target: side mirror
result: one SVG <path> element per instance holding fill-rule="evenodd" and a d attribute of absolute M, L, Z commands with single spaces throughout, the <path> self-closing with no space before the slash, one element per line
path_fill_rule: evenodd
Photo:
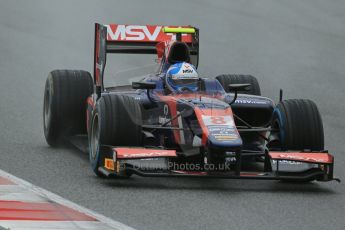
<path fill-rule="evenodd" d="M 231 91 L 236 91 L 234 92 L 241 91 L 249 91 L 251 86 L 251 84 L 249 83 L 246 83 L 242 84 L 230 84 L 228 85 L 228 89 Z"/>
<path fill-rule="evenodd" d="M 135 89 L 155 89 L 156 87 L 156 83 L 154 82 L 132 82 L 132 88 Z"/>
<path fill-rule="evenodd" d="M 244 84 L 229 84 L 228 87 L 230 91 L 234 91 L 234 96 L 233 100 L 229 103 L 230 105 L 234 103 L 236 101 L 237 97 L 238 91 L 248 91 L 250 89 L 251 85 L 252 84 L 246 83 Z"/>

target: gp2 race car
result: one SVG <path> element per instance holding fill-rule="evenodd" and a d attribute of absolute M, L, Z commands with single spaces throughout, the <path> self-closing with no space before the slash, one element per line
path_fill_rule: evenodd
<path fill-rule="evenodd" d="M 55 147 L 70 141 L 83 139 L 87 150 L 93 171 L 100 177 L 128 177 L 133 174 L 154 177 L 187 177 L 311 181 L 313 180 L 324 181 L 339 180 L 333 177 L 334 157 L 324 149 L 324 137 L 322 120 L 316 105 L 311 100 L 299 99 L 282 100 L 282 91 L 277 106 L 271 99 L 261 96 L 260 87 L 256 78 L 250 75 L 223 74 L 213 78 L 199 78 L 199 88 L 197 92 L 179 93 L 168 93 L 163 79 L 170 65 L 180 62 L 190 63 L 197 67 L 199 58 L 199 29 L 191 26 L 121 25 L 116 24 L 104 25 L 95 23 L 94 66 L 93 79 L 90 73 L 80 70 L 54 70 L 48 76 L 45 87 L 44 102 L 44 133 L 48 144 Z M 133 54 L 157 54 L 158 62 L 158 70 L 129 85 L 113 86 L 104 86 L 104 73 L 106 58 L 108 53 Z"/>

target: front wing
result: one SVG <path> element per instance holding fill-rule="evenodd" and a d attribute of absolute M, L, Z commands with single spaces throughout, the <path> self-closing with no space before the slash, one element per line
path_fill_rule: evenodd
<path fill-rule="evenodd" d="M 109 177 L 124 176 L 128 174 L 134 174 L 145 177 L 189 177 L 212 178 L 237 179 L 279 180 L 300 181 L 310 181 L 314 180 L 323 181 L 328 181 L 335 180 L 339 182 L 341 181 L 333 176 L 334 157 L 326 152 L 273 152 L 267 153 L 262 170 L 239 171 L 233 170 L 214 170 L 204 167 L 196 167 L 192 168 L 190 163 L 188 167 L 182 167 L 176 168 L 174 163 L 178 156 L 175 150 L 139 148 L 107 147 L 106 152 L 106 156 L 104 160 L 104 165 L 99 167 L 100 172 Z"/>

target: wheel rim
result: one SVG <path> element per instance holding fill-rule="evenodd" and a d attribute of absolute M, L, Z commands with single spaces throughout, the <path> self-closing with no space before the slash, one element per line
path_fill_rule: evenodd
<path fill-rule="evenodd" d="M 98 119 L 98 115 L 96 114 L 93 119 L 92 123 L 91 134 L 91 141 L 90 139 L 91 145 L 91 155 L 92 159 L 95 159 L 96 157 L 99 144 L 99 130 Z"/>
<path fill-rule="evenodd" d="M 50 91 L 51 86 L 50 82 L 48 79 L 47 84 L 45 89 L 44 98 L 44 124 L 46 130 L 49 126 L 51 114 L 51 89 Z"/>
<path fill-rule="evenodd" d="M 272 130 L 270 134 L 270 143 L 269 143 L 271 147 L 276 148 L 282 147 L 281 146 L 282 143 L 280 129 L 281 129 L 280 124 L 278 120 L 274 120 L 272 123 L 271 128 Z"/>

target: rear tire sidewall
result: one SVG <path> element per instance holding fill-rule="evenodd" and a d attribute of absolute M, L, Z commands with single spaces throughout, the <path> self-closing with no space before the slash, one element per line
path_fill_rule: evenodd
<path fill-rule="evenodd" d="M 52 109 L 53 89 L 52 78 L 51 73 L 47 78 L 45 86 L 44 99 L 43 114 L 43 118 L 44 134 L 47 140 L 47 141 L 50 145 L 54 145 L 56 144 L 52 139 L 51 137 L 54 136 L 51 134 L 52 124 L 52 113 L 53 107 Z"/>
<path fill-rule="evenodd" d="M 47 78 L 44 91 L 43 114 L 43 124 L 44 134 L 47 142 L 50 146 L 57 147 L 68 143 L 68 138 L 74 135 L 86 134 L 86 98 L 91 95 L 93 91 L 93 81 L 89 72 L 81 70 L 55 70 L 50 72 Z"/>
<path fill-rule="evenodd" d="M 50 146 L 54 147 L 65 146 L 67 137 L 66 132 L 63 131 L 64 124 L 61 124 L 61 117 L 59 116 L 58 101 L 59 96 L 56 91 L 57 91 L 57 86 L 54 82 L 52 73 L 49 73 L 46 82 L 44 95 L 43 114 L 43 120 L 44 134 L 47 142 Z"/>

